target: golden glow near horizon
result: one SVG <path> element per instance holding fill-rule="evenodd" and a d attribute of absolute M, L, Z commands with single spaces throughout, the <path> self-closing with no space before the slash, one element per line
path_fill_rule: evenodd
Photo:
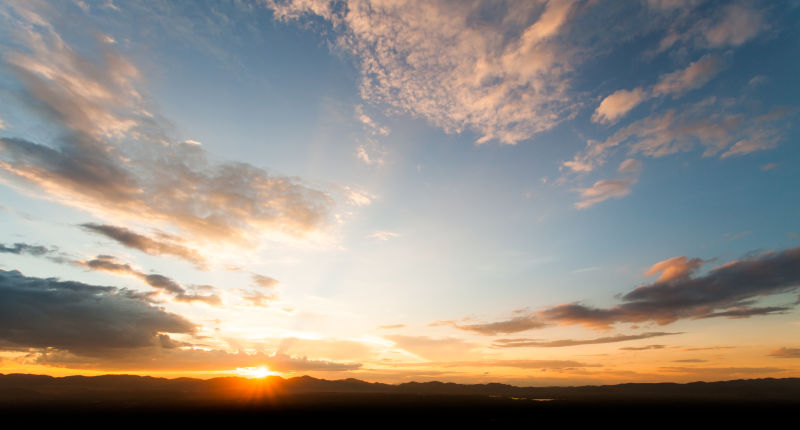
<path fill-rule="evenodd" d="M 257 366 L 255 367 L 250 367 L 238 368 L 233 371 L 234 374 L 247 378 L 254 379 L 261 379 L 265 378 L 269 376 L 281 376 L 280 372 L 271 371 L 268 367 L 264 366 Z"/>
<path fill-rule="evenodd" d="M 116 373 L 207 378 L 232 375 L 253 379 L 303 376 L 388 382 L 441 380 L 472 383 L 503 382 L 521 385 L 568 385 L 800 376 L 800 273 L 800 198 L 800 130 L 798 126 L 800 58 L 793 51 L 800 8 L 739 0 L 627 2 L 622 6 L 570 0 L 525 2 L 414 0 L 396 2 L 307 0 L 226 2 L 213 8 L 180 2 L 170 6 L 89 0 L 70 2 L 0 0 L 0 93 L 8 95 L 0 105 L 0 373 L 25 372 L 58 375 Z"/>

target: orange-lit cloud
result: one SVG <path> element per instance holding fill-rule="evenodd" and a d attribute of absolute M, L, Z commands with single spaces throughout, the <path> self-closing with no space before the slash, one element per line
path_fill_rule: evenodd
<path fill-rule="evenodd" d="M 789 348 L 783 347 L 773 351 L 768 356 L 779 358 L 800 358 L 800 348 Z"/>
<path fill-rule="evenodd" d="M 657 263 L 647 272 L 650 276 L 661 272 L 661 277 L 653 283 L 640 286 L 621 297 L 622 303 L 608 308 L 599 308 L 576 303 L 562 304 L 497 323 L 464 325 L 449 321 L 434 323 L 439 325 L 446 324 L 456 328 L 490 334 L 518 332 L 543 327 L 549 324 L 568 325 L 580 325 L 596 329 L 608 329 L 616 323 L 629 323 L 654 322 L 663 326 L 681 319 L 695 319 L 720 317 L 735 318 L 747 318 L 751 316 L 781 314 L 794 308 L 798 303 L 781 306 L 754 306 L 760 297 L 795 292 L 800 288 L 800 247 L 777 252 L 771 252 L 735 261 L 713 269 L 703 276 L 691 276 L 704 260 L 679 257 Z M 537 346 L 535 341 L 529 346 Z"/>
<path fill-rule="evenodd" d="M 288 2 L 266 1 L 280 20 L 298 20 L 315 15 L 329 21 L 344 34 L 335 43 L 359 58 L 362 77 L 361 94 L 367 101 L 382 103 L 423 118 L 451 133 L 471 129 L 479 134 L 479 142 L 496 141 L 513 144 L 551 128 L 566 116 L 571 104 L 566 94 L 568 83 L 566 76 L 577 56 L 559 37 L 568 25 L 579 4 L 572 0 L 552 0 L 543 5 L 532 3 L 508 3 L 502 10 L 504 18 L 496 22 L 473 23 L 474 17 L 479 16 L 482 6 L 479 2 L 416 1 L 402 4 L 359 0 L 348 1 L 346 8 L 338 8 L 326 0 Z M 374 159 L 365 150 L 358 154 L 366 163 Z"/>

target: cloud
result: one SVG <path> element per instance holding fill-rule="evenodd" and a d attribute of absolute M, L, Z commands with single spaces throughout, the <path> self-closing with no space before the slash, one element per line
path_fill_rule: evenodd
<path fill-rule="evenodd" d="M 650 96 L 641 86 L 632 90 L 619 90 L 604 98 L 592 116 L 592 121 L 599 123 L 614 123 Z"/>
<path fill-rule="evenodd" d="M 580 196 L 580 200 L 573 205 L 578 209 L 585 209 L 610 198 L 620 198 L 628 195 L 631 191 L 631 187 L 637 182 L 637 178 L 616 178 L 596 181 L 591 187 L 576 189 Z"/>
<path fill-rule="evenodd" d="M 242 296 L 242 298 L 249 302 L 254 306 L 263 307 L 267 306 L 279 297 L 276 293 L 264 293 L 256 291 L 253 292 L 249 292 Z"/>
<path fill-rule="evenodd" d="M 530 360 L 523 359 L 519 360 L 491 360 L 469 361 L 432 362 L 418 363 L 400 363 L 393 365 L 400 367 L 414 367 L 419 366 L 434 367 L 443 367 L 447 368 L 454 367 L 476 367 L 480 368 L 493 367 L 508 367 L 526 369 L 555 369 L 559 370 L 564 369 L 592 367 L 603 367 L 599 364 L 586 363 L 570 360 Z"/>
<path fill-rule="evenodd" d="M 785 371 L 785 369 L 770 367 L 660 367 L 659 369 L 665 372 L 696 375 L 703 377 L 714 377 L 730 379 L 732 375 L 745 375 L 769 373 L 776 373 Z"/>
<path fill-rule="evenodd" d="M 363 366 L 359 363 L 340 362 L 287 355 L 279 353 L 269 354 L 263 352 L 249 353 L 241 352 L 233 353 L 216 349 L 209 350 L 184 346 L 178 347 L 159 347 L 139 348 L 134 355 L 127 351 L 110 351 L 106 354 L 93 356 L 76 355 L 66 351 L 40 351 L 34 353 L 37 364 L 82 369 L 94 369 L 99 368 L 116 371 L 131 370 L 143 370 L 218 371 L 222 369 L 234 369 L 244 367 L 266 366 L 271 370 L 282 372 L 337 371 L 353 371 Z"/>
<path fill-rule="evenodd" d="M 153 306 L 140 295 L 127 290 L 48 278 L 27 277 L 16 271 L 0 271 L 0 341 L 13 345 L 32 348 L 53 348 L 83 355 L 99 354 L 107 350 L 160 346 L 167 333 L 193 334 L 197 327 L 183 317 Z"/>
<path fill-rule="evenodd" d="M 494 341 L 494 347 L 504 348 L 525 347 L 541 347 L 539 348 L 565 347 L 583 345 L 612 343 L 656 337 L 681 334 L 680 332 L 649 332 L 636 335 L 619 335 L 590 339 L 577 340 L 569 339 L 546 341 L 527 339 L 499 339 Z"/>
<path fill-rule="evenodd" d="M 706 261 L 697 258 L 689 259 L 683 256 L 668 259 L 657 263 L 652 266 L 645 272 L 645 276 L 653 276 L 660 273 L 660 275 L 655 282 L 666 282 L 678 279 L 683 279 L 687 278 L 704 264 Z"/>
<path fill-rule="evenodd" d="M 216 294 L 205 295 L 190 293 L 183 287 L 172 279 L 160 274 L 148 274 L 136 270 L 128 264 L 122 263 L 117 260 L 112 256 L 104 255 L 100 255 L 93 259 L 84 261 L 72 261 L 72 263 L 93 270 L 99 270 L 121 275 L 128 275 L 139 279 L 151 287 L 169 294 L 177 301 L 184 302 L 202 302 L 212 305 L 221 305 L 221 299 Z"/>
<path fill-rule="evenodd" d="M 662 349 L 666 347 L 666 345 L 656 344 L 651 344 L 653 345 L 648 345 L 640 347 L 625 347 L 619 348 L 620 350 L 633 351 L 647 350 L 654 349 Z"/>
<path fill-rule="evenodd" d="M 396 343 L 396 346 L 417 355 L 427 359 L 442 360 L 457 359 L 463 357 L 479 346 L 475 344 L 458 338 L 434 338 L 422 336 L 390 335 L 384 337 Z"/>
<path fill-rule="evenodd" d="M 736 46 L 740 45 L 753 38 L 761 31 L 767 27 L 765 20 L 761 12 L 743 5 L 744 4 L 730 4 L 722 10 L 714 23 L 702 25 L 702 33 L 709 45 L 713 47 Z"/>
<path fill-rule="evenodd" d="M 765 315 L 785 311 L 787 307 L 752 307 L 754 300 L 764 296 L 796 291 L 800 286 L 800 247 L 777 252 L 771 252 L 731 262 L 711 270 L 703 276 L 691 276 L 692 268 L 672 273 L 666 280 L 658 280 L 651 284 L 643 285 L 622 296 L 622 304 L 606 309 L 589 307 L 579 304 L 566 304 L 540 311 L 538 316 L 546 321 L 568 324 L 581 324 L 592 327 L 606 327 L 617 322 L 638 322 L 653 321 L 662 325 L 686 318 L 704 318 L 724 316 L 731 318 L 742 318 L 754 315 Z M 654 268 L 673 267 L 660 262 Z"/>
<path fill-rule="evenodd" d="M 757 36 L 761 32 L 768 28 L 765 12 L 754 8 L 744 2 L 732 2 L 724 7 L 706 8 L 705 11 L 695 8 L 704 1 L 692 1 L 681 4 L 671 8 L 661 7 L 650 1 L 650 6 L 664 10 L 669 9 L 678 9 L 678 14 L 671 14 L 671 24 L 666 34 L 661 41 L 656 53 L 663 52 L 674 47 L 676 52 L 680 52 L 685 49 L 722 49 L 741 45 Z"/>
<path fill-rule="evenodd" d="M 772 351 L 769 355 L 770 357 L 781 358 L 800 358 L 800 348 L 789 348 L 783 347 Z"/>
<path fill-rule="evenodd" d="M 251 245 L 258 234 L 280 233 L 298 237 L 320 230 L 326 225 L 332 201 L 326 193 L 304 185 L 296 178 L 271 175 L 264 170 L 246 163 L 222 163 L 210 161 L 203 147 L 171 139 L 165 121 L 149 111 L 138 85 L 141 77 L 137 68 L 106 44 L 97 60 L 84 57 L 70 47 L 46 21 L 30 9 L 7 19 L 24 49 L 7 53 L 4 59 L 19 81 L 19 98 L 42 120 L 61 129 L 60 138 L 46 145 L 19 138 L 0 138 L 0 174 L 18 186 L 35 192 L 64 204 L 89 211 L 99 216 L 169 226 L 199 240 Z"/>
<path fill-rule="evenodd" d="M 42 256 L 51 252 L 48 248 L 38 245 L 31 245 L 23 243 L 16 243 L 11 247 L 6 247 L 4 244 L 0 244 L 0 253 L 7 253 L 19 255 L 24 254 L 35 256 Z"/>
<path fill-rule="evenodd" d="M 678 96 L 690 90 L 700 88 L 713 78 L 721 69 L 721 61 L 713 55 L 706 55 L 685 68 L 661 76 L 658 82 L 648 89 L 638 87 L 632 90 L 619 90 L 606 97 L 596 109 L 592 117 L 592 122 L 611 124 L 616 122 L 641 103 L 651 98 L 668 95 Z M 571 165 L 564 163 L 568 168 Z"/>
<path fill-rule="evenodd" d="M 104 224 L 86 223 L 81 225 L 85 230 L 100 234 L 130 248 L 136 249 L 147 254 L 156 256 L 165 255 L 171 255 L 185 260 L 201 267 L 205 265 L 205 260 L 198 251 L 173 242 L 166 237 L 161 240 L 157 240 L 152 238 L 132 231 L 127 228 Z"/>
<path fill-rule="evenodd" d="M 704 85 L 714 76 L 720 71 L 720 60 L 716 57 L 710 55 L 706 55 L 697 61 L 692 63 L 684 69 L 673 72 L 662 76 L 658 83 L 653 86 L 652 91 L 653 95 L 657 96 L 675 94 L 681 94 L 687 91 L 699 88 Z"/>
<path fill-rule="evenodd" d="M 395 238 L 400 237 L 399 233 L 388 231 L 375 231 L 366 237 L 382 241 L 386 241 Z"/>
<path fill-rule="evenodd" d="M 402 3 L 355 0 L 335 4 L 324 0 L 282 2 L 267 0 L 277 19 L 311 21 L 318 16 L 329 22 L 336 31 L 335 42 L 339 48 L 351 54 L 358 60 L 361 74 L 360 90 L 364 100 L 376 105 L 387 105 L 394 111 L 406 112 L 425 119 L 449 133 L 459 133 L 469 128 L 479 135 L 478 142 L 497 141 L 511 145 L 551 128 L 567 116 L 575 103 L 567 94 L 569 83 L 567 75 L 577 61 L 576 49 L 565 42 L 563 34 L 569 31 L 570 20 L 579 10 L 578 1 L 554 0 L 546 3 L 528 2 L 493 4 L 497 13 L 487 16 L 484 2 L 415 1 Z"/>
<path fill-rule="evenodd" d="M 264 288 L 272 288 L 278 285 L 279 281 L 271 277 L 257 274 L 253 274 L 252 277 L 253 282 L 258 286 Z"/>
<path fill-rule="evenodd" d="M 405 327 L 405 324 L 392 324 L 388 325 L 382 325 L 377 328 L 384 329 L 394 329 L 401 328 Z"/>
<path fill-rule="evenodd" d="M 793 115 L 787 109 L 777 108 L 763 115 L 749 116 L 740 110 L 743 105 L 737 100 L 711 97 L 685 107 L 679 111 L 672 109 L 663 113 L 653 114 L 622 128 L 602 142 L 589 140 L 586 149 L 562 165 L 575 172 L 588 172 L 604 164 L 611 153 L 618 148 L 625 148 L 628 155 L 640 154 L 649 157 L 661 157 L 677 153 L 690 151 L 697 147 L 704 148 L 703 156 L 713 156 L 721 153 L 722 158 L 746 154 L 756 151 L 774 148 L 783 137 Z"/>
<path fill-rule="evenodd" d="M 547 325 L 533 316 L 526 315 L 510 318 L 511 319 L 491 323 L 479 324 L 459 324 L 453 321 L 441 321 L 433 324 L 436 325 L 448 325 L 461 330 L 469 331 L 489 336 L 499 334 L 520 332 L 536 328 L 540 328 Z"/>
<path fill-rule="evenodd" d="M 747 318 L 753 316 L 778 314 L 790 310 L 800 302 L 784 306 L 755 306 L 758 300 L 766 296 L 797 292 L 800 287 L 800 247 L 776 252 L 770 252 L 754 255 L 719 266 L 700 276 L 693 275 L 703 262 L 714 261 L 676 257 L 655 264 L 647 272 L 648 276 L 660 274 L 659 278 L 652 283 L 639 286 L 621 297 L 621 303 L 613 307 L 599 308 L 577 303 L 560 304 L 496 323 L 463 325 L 450 321 L 437 322 L 433 325 L 449 325 L 455 328 L 489 334 L 518 332 L 554 324 L 563 325 L 581 325 L 595 329 L 609 329 L 613 324 L 653 322 L 664 325 L 683 319 L 695 319 L 721 317 L 734 318 Z M 569 340 L 545 341 L 523 339 L 515 341 L 521 346 L 568 346 L 585 342 Z M 615 337 L 597 338 L 598 343 L 614 341 Z M 673 333 L 654 332 L 636 336 L 664 335 Z M 499 343 L 512 345 L 515 340 Z"/>

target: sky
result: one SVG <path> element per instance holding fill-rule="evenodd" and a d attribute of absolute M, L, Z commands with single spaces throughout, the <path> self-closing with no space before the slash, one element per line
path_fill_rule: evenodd
<path fill-rule="evenodd" d="M 299 375 L 396 383 L 409 381 L 498 382 L 529 386 L 800 377 L 800 129 L 795 126 L 800 115 L 800 1 L 769 2 L 692 0 L 390 1 L 367 0 L 89 1 L 0 1 L 0 371 L 57 375 L 123 373 L 173 377 Z"/>

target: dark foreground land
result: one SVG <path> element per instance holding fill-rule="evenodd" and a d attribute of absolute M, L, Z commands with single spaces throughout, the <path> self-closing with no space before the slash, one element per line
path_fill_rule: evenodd
<path fill-rule="evenodd" d="M 560 425 L 604 423 L 620 427 L 663 425 L 734 424 L 800 424 L 800 379 L 766 379 L 680 384 L 669 383 L 571 387 L 518 387 L 501 384 L 466 385 L 436 382 L 392 385 L 366 382 L 354 379 L 330 381 L 306 377 L 287 379 L 272 377 L 265 379 L 221 378 L 202 380 L 185 378 L 169 379 L 122 375 L 90 377 L 77 376 L 58 378 L 39 375 L 0 375 L 0 417 L 32 423 L 68 419 L 75 423 L 102 425 L 114 423 L 153 422 L 252 422 L 268 423 L 347 422 L 357 427 L 399 424 L 482 424 L 520 422 L 532 424 L 556 423 Z"/>

